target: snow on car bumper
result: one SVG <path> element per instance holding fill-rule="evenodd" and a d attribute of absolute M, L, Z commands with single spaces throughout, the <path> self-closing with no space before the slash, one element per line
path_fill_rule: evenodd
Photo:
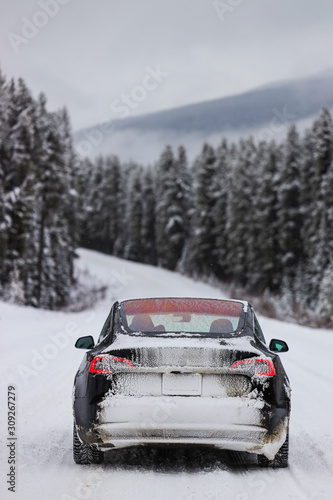
<path fill-rule="evenodd" d="M 265 405 L 263 401 L 247 398 L 213 398 L 191 397 L 134 397 L 112 396 L 106 398 L 100 405 L 100 409 L 93 432 L 96 437 L 96 442 L 101 449 L 116 448 L 148 444 L 200 444 L 211 445 L 230 450 L 264 453 L 268 458 L 273 457 L 281 445 L 281 433 L 277 433 L 275 438 L 267 439 L 267 430 L 262 424 L 262 413 Z"/>

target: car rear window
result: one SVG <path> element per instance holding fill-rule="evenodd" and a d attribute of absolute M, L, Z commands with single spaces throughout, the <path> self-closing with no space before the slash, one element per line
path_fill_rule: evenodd
<path fill-rule="evenodd" d="M 239 329 L 243 311 L 243 303 L 235 301 L 210 299 L 174 298 L 157 298 L 153 299 L 139 299 L 124 301 L 121 305 L 121 311 L 123 325 L 128 332 L 140 332 L 149 334 L 178 333 L 193 333 L 217 335 L 230 334 L 235 332 Z"/>

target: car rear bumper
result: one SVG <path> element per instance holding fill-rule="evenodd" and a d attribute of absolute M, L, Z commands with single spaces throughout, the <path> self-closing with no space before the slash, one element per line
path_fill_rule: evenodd
<path fill-rule="evenodd" d="M 262 442 L 267 431 L 259 426 L 241 426 L 225 425 L 213 429 L 209 426 L 188 425 L 184 426 L 167 424 L 163 426 L 156 426 L 152 429 L 141 428 L 129 428 L 128 424 L 101 424 L 96 429 L 103 442 L 99 444 L 99 449 L 108 449 L 112 447 L 120 448 L 140 445 L 167 444 L 191 444 L 210 445 L 225 449 L 241 451 L 252 451 Z"/>
<path fill-rule="evenodd" d="M 100 405 L 96 423 L 90 431 L 89 442 L 97 444 L 100 449 L 108 449 L 150 444 L 192 444 L 211 445 L 226 449 L 264 454 L 269 458 L 273 458 L 285 439 L 287 424 L 279 424 L 281 428 L 269 434 L 266 426 L 263 425 L 265 408 L 265 403 L 259 400 L 239 397 L 233 398 L 173 397 L 164 396 L 160 397 L 135 397 L 113 396 L 105 399 Z"/>

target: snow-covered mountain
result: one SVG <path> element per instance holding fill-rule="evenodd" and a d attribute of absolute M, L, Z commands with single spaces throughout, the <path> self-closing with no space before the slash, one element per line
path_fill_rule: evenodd
<path fill-rule="evenodd" d="M 132 159 L 141 162 L 151 162 L 157 159 L 166 144 L 176 145 L 184 144 L 191 158 L 198 153 L 204 141 L 209 141 L 216 145 L 223 135 L 232 139 L 254 133 L 259 139 L 281 139 L 291 123 L 299 124 L 302 129 L 318 114 L 323 106 L 333 109 L 333 69 L 307 78 L 269 84 L 240 94 L 188 105 L 172 109 L 139 116 L 131 116 L 121 119 L 115 119 L 74 133 L 76 148 L 80 155 L 94 157 L 98 154 L 117 154 L 123 160 Z"/>
<path fill-rule="evenodd" d="M 262 317 L 260 321 L 267 340 L 280 337 L 288 342 L 290 351 L 280 356 L 290 378 L 293 392 L 290 432 L 290 465 L 287 469 L 269 470 L 259 469 L 252 455 L 200 449 L 160 451 L 139 450 L 133 453 L 119 451 L 103 465 L 82 467 L 74 464 L 72 457 L 72 425 L 71 394 L 74 375 L 85 352 L 74 348 L 76 337 L 92 334 L 96 340 L 112 302 L 118 298 L 179 295 L 224 298 L 225 292 L 169 271 L 128 261 L 86 250 L 80 250 L 77 266 L 109 285 L 108 296 L 91 310 L 75 313 L 40 310 L 0 302 L 0 322 L 2 334 L 1 393 L 3 402 L 0 416 L 2 433 L 0 463 L 1 476 L 0 497 L 5 499 L 14 497 L 18 500 L 110 498 L 117 500 L 137 500 L 156 499 L 193 500 L 229 498 L 242 499 L 254 498 L 275 500 L 308 499 L 327 500 L 332 496 L 333 440 L 331 429 L 333 416 L 331 355 L 333 348 L 333 331 L 308 328 Z M 16 400 L 15 431 L 17 439 L 12 446 L 16 452 L 16 493 L 8 492 L 7 475 L 11 472 L 8 460 L 11 450 L 7 430 L 8 424 L 7 403 L 8 386 L 15 387 Z"/>

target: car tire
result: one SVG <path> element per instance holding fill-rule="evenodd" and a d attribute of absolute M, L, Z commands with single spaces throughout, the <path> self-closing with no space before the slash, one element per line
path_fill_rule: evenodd
<path fill-rule="evenodd" d="M 95 447 L 81 442 L 78 436 L 75 425 L 74 423 L 73 432 L 73 456 L 75 463 L 80 464 L 99 464 L 103 462 L 104 457 L 104 453 Z"/>
<path fill-rule="evenodd" d="M 260 467 L 261 467 L 284 468 L 288 466 L 289 444 L 289 432 L 287 432 L 287 436 L 285 441 L 275 456 L 273 460 L 269 460 L 268 458 L 263 455 L 258 455 L 258 463 Z"/>

